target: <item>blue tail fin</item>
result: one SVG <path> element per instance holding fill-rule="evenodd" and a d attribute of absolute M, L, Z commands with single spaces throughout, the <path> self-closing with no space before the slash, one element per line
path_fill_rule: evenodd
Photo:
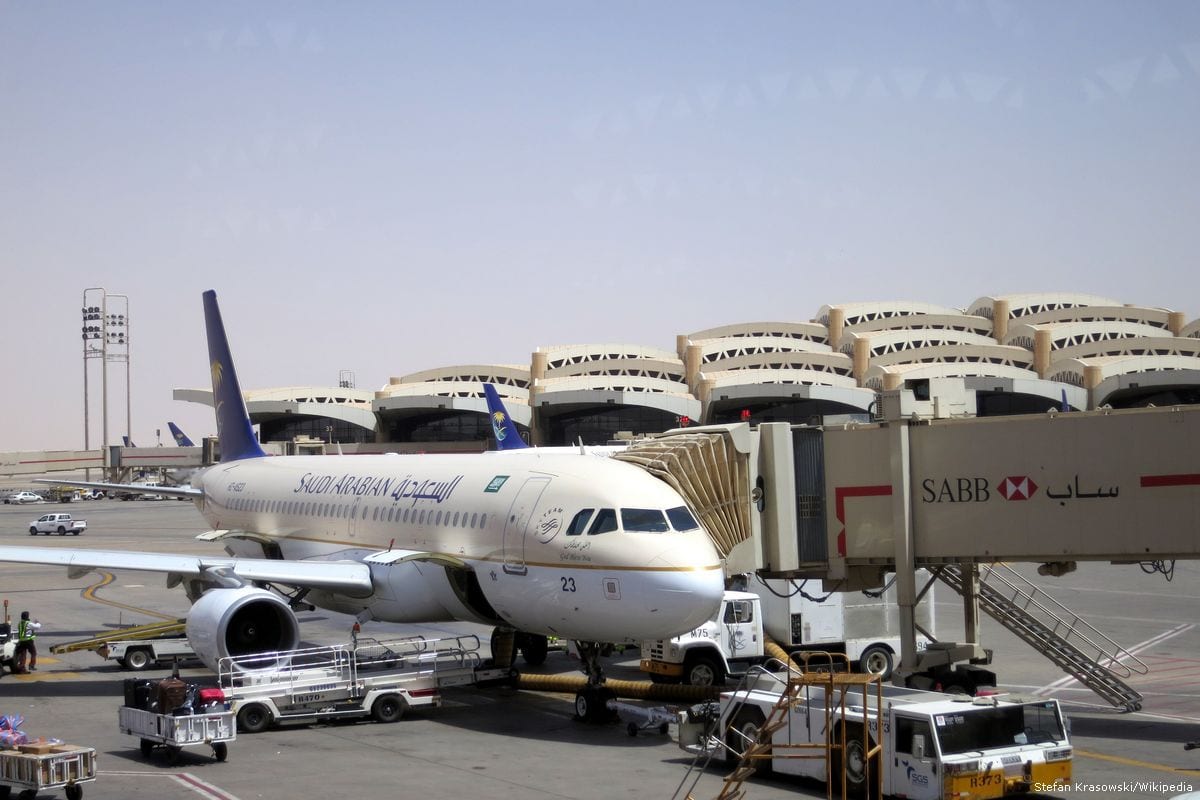
<path fill-rule="evenodd" d="M 211 375 L 219 445 L 222 461 L 228 461 L 265 456 L 254 434 L 233 364 L 215 292 L 208 289 L 203 296 Z"/>
<path fill-rule="evenodd" d="M 124 447 L 128 447 L 131 448 L 135 446 L 129 436 L 122 436 L 122 440 Z"/>
<path fill-rule="evenodd" d="M 194 443 L 190 439 L 174 422 L 169 421 L 168 424 L 169 429 L 177 445 L 183 447 L 195 447 Z"/>
<path fill-rule="evenodd" d="M 493 431 L 498 450 L 509 450 L 520 449 L 528 447 L 527 443 L 522 439 L 493 385 L 485 382 L 483 385 Z"/>

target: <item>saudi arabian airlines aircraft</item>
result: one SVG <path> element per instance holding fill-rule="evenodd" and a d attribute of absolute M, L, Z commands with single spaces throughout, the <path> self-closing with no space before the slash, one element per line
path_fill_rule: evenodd
<path fill-rule="evenodd" d="M 187 618 L 187 636 L 210 669 L 224 656 L 293 649 L 301 638 L 293 608 L 306 603 L 368 619 L 393 622 L 467 621 L 495 625 L 506 631 L 551 635 L 580 642 L 592 683 L 603 681 L 598 662 L 599 644 L 669 637 L 698 626 L 715 612 L 723 591 L 722 562 L 709 538 L 675 490 L 632 464 L 562 452 L 541 454 L 292 456 L 266 457 L 256 440 L 235 372 L 214 291 L 203 295 L 221 462 L 197 474 L 189 487 L 145 487 L 141 490 L 191 498 L 214 530 L 199 537 L 223 542 L 231 558 L 114 551 L 0 546 L 0 561 L 66 566 L 74 578 L 94 569 L 129 569 L 167 573 L 169 585 L 184 584 L 194 602 Z M 73 482 L 82 486 L 112 488 L 118 484 Z"/>

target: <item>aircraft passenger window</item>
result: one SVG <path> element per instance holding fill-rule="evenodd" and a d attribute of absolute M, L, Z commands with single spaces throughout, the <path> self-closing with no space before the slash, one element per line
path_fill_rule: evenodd
<path fill-rule="evenodd" d="M 472 512 L 470 520 L 469 527 L 473 528 L 476 527 L 477 519 L 477 512 Z"/>
<path fill-rule="evenodd" d="M 372 513 L 372 521 L 378 521 L 379 515 L 379 509 L 375 508 Z"/>
<path fill-rule="evenodd" d="M 410 509 L 404 509 L 403 514 L 403 520 L 405 523 L 409 522 L 410 516 Z"/>
<path fill-rule="evenodd" d="M 486 527 L 487 515 L 485 514 L 480 514 L 479 526 L 481 529 Z"/>
<path fill-rule="evenodd" d="M 436 518 L 434 524 L 441 526 L 442 520 L 443 512 L 439 510 L 436 514 Z"/>
<path fill-rule="evenodd" d="M 567 528 L 566 535 L 570 536 L 583 534 L 595 510 L 590 508 L 584 508 L 576 514 Z"/>
<path fill-rule="evenodd" d="M 622 508 L 621 513 L 622 527 L 626 531 L 658 533 L 668 531 L 669 527 L 662 511 L 655 509 L 640 509 Z"/>
<path fill-rule="evenodd" d="M 596 535 L 618 530 L 616 510 L 606 508 L 600 509 L 588 532 L 588 535 Z"/>
<path fill-rule="evenodd" d="M 673 527 L 677 531 L 685 531 L 697 529 L 701 527 L 687 507 L 681 506 L 672 509 L 668 509 L 666 513 Z"/>
<path fill-rule="evenodd" d="M 426 515 L 426 510 L 421 510 L 419 515 L 418 524 L 424 524 Z"/>

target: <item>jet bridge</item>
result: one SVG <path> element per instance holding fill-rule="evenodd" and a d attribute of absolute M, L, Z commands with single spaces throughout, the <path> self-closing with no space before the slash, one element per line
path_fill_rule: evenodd
<path fill-rule="evenodd" d="M 615 457 L 639 464 L 678 488 L 713 535 L 730 574 L 753 571 L 770 577 L 821 578 L 849 591 L 879 586 L 886 572 L 895 570 L 903 620 L 909 620 L 901 671 L 918 669 L 911 618 L 917 595 L 915 568 L 957 565 L 938 574 L 964 596 L 968 645 L 937 649 L 927 657 L 982 660 L 985 652 L 977 645 L 980 607 L 1047 653 L 1065 648 L 1057 623 L 1035 626 L 1013 609 L 1017 601 L 991 595 L 981 605 L 978 564 L 1023 561 L 1042 564 L 1046 574 L 1062 574 L 1080 561 L 1143 562 L 1200 557 L 1200 406 L 1181 407 L 940 420 L 914 418 L 822 428 L 768 422 L 753 429 L 745 424 L 678 429 L 639 443 Z M 1077 671 L 1120 666 L 1120 647 L 1106 656 L 1078 660 Z M 1105 695 L 1115 704 L 1135 707 L 1137 693 L 1117 687 Z"/>

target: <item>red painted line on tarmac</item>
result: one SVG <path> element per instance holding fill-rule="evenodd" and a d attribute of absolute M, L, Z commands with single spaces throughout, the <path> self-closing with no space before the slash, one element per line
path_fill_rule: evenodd
<path fill-rule="evenodd" d="M 1140 484 L 1142 488 L 1169 487 L 1176 486 L 1200 486 L 1200 474 L 1196 473 L 1190 474 L 1156 475 L 1141 476 L 1140 480 Z"/>
<path fill-rule="evenodd" d="M 235 796 L 224 791 L 213 785 L 199 779 L 188 773 L 177 773 L 173 777 L 177 780 L 184 783 L 198 793 L 202 795 L 220 800 L 238 800 Z"/>
<path fill-rule="evenodd" d="M 892 485 L 876 485 L 872 486 L 859 486 L 839 487 L 835 488 L 835 499 L 836 517 L 843 526 L 837 537 L 837 548 L 839 556 L 844 557 L 846 553 L 845 506 L 845 498 L 876 496 L 890 496 L 892 492 Z"/>

